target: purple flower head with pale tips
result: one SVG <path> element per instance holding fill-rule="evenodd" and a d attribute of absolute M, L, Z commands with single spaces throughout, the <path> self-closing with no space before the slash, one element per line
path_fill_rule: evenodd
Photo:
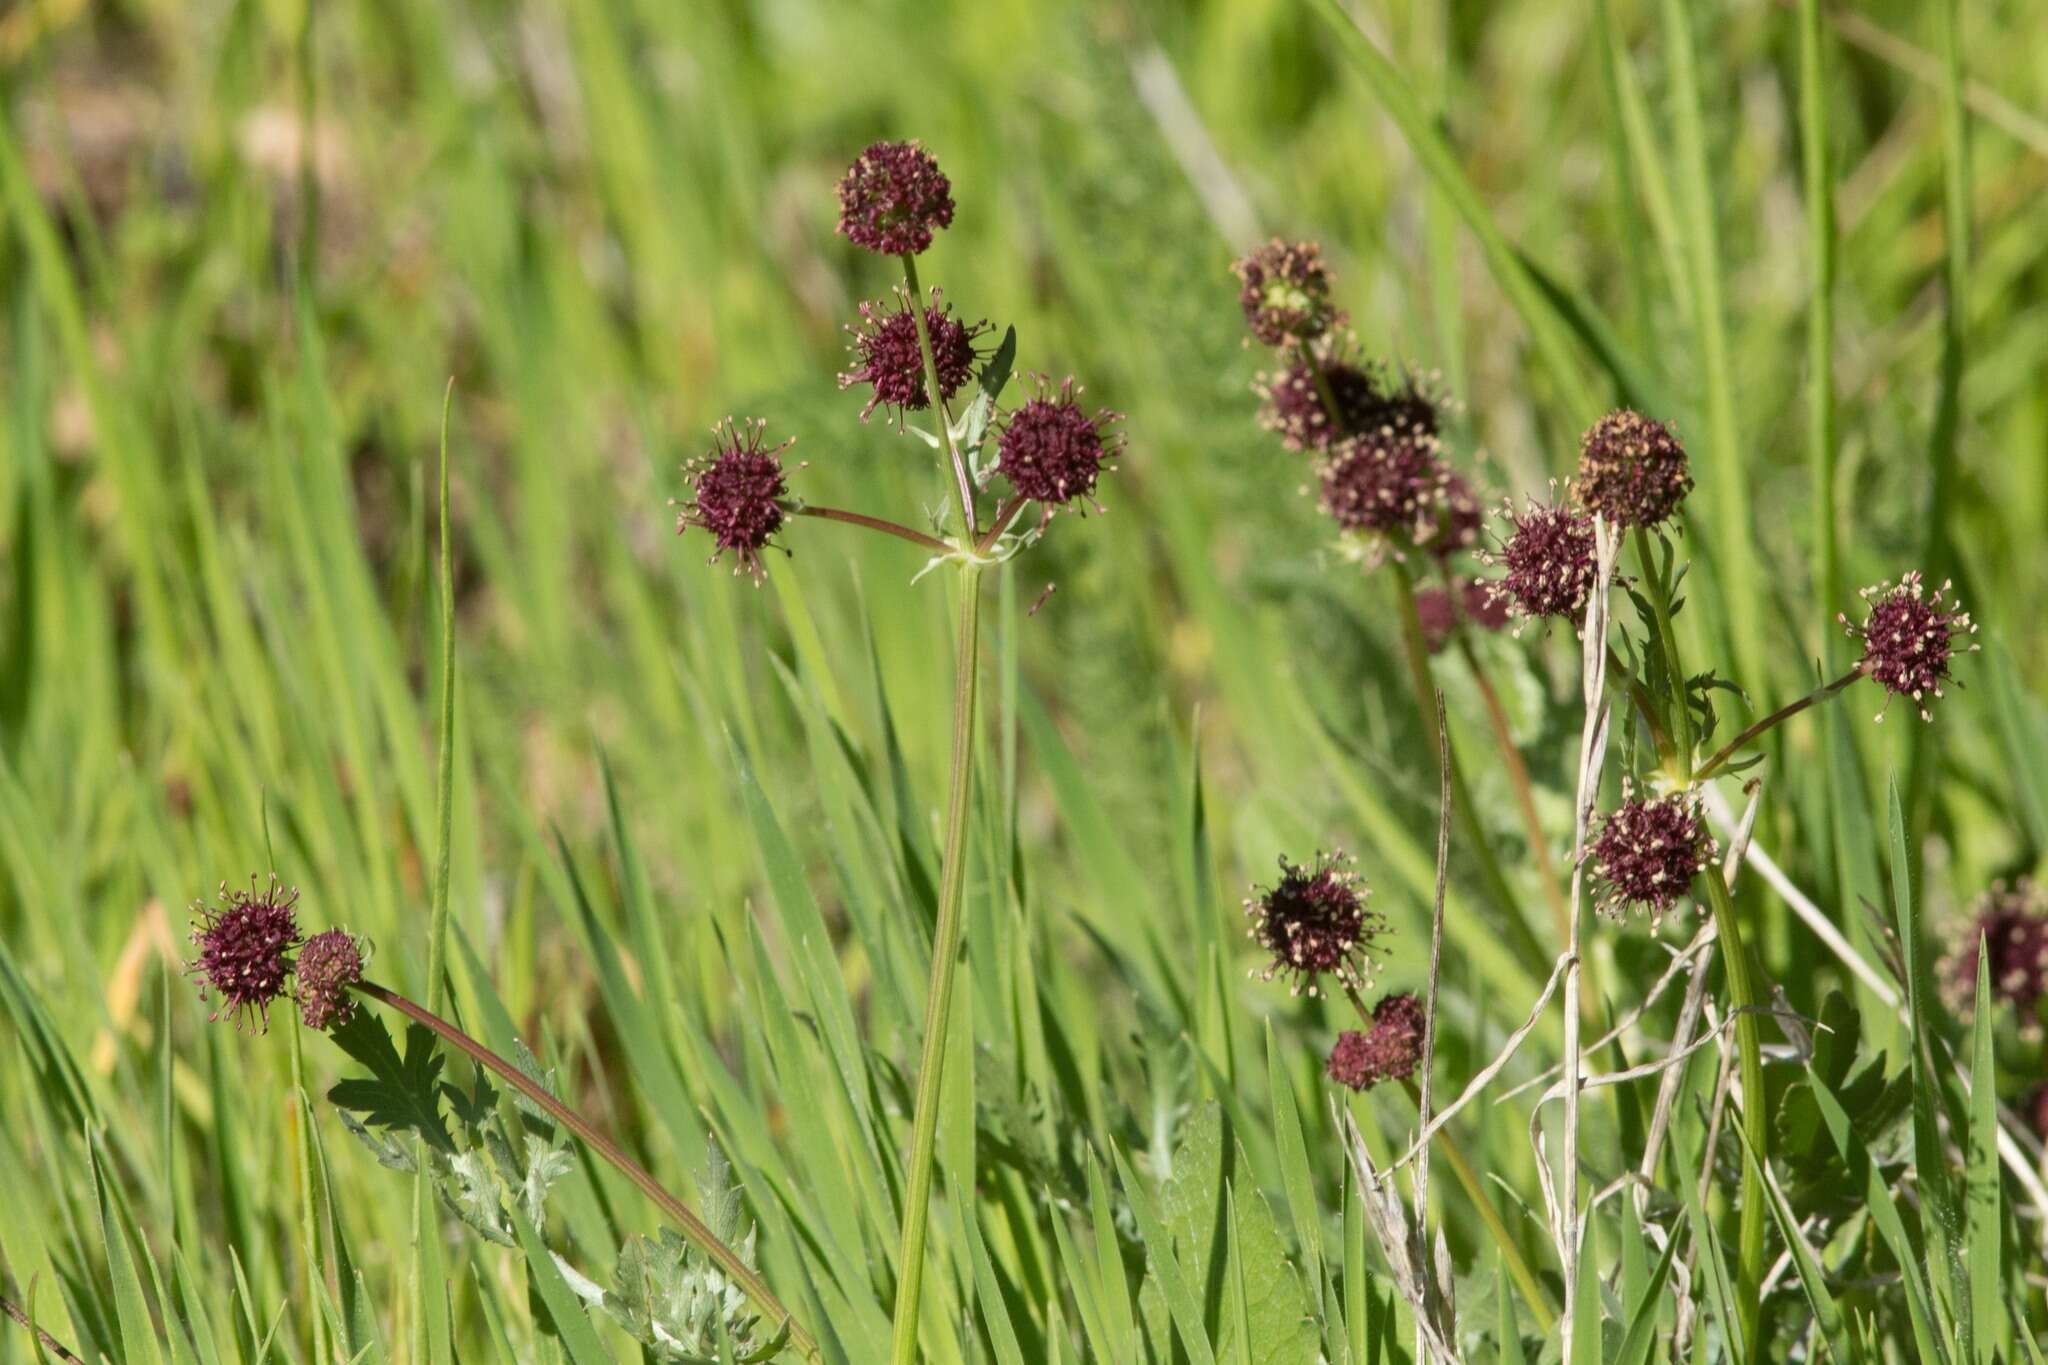
<path fill-rule="evenodd" d="M 1502 519 L 1510 529 L 1499 549 L 1484 556 L 1488 563 L 1505 570 L 1494 591 L 1513 614 L 1526 619 L 1557 617 L 1576 623 L 1583 615 L 1587 596 L 1598 575 L 1594 526 L 1591 517 L 1562 504 L 1540 505 L 1531 500 L 1519 514 L 1510 503 L 1502 508 Z"/>
<path fill-rule="evenodd" d="M 298 891 L 281 887 L 275 876 L 263 887 L 252 876 L 249 890 L 230 890 L 224 881 L 220 888 L 218 909 L 197 901 L 192 908 L 196 918 L 192 938 L 199 951 L 197 958 L 187 964 L 186 973 L 200 979 L 200 998 L 217 1000 L 211 1019 L 232 1018 L 238 1028 L 252 1022 L 259 1033 L 267 1027 L 267 1007 L 283 995 L 292 969 L 292 953 L 302 941 L 295 913 Z"/>
<path fill-rule="evenodd" d="M 2011 1005 L 2024 1016 L 2033 1016 L 2037 1004 L 2048 994 L 2048 890 L 2024 878 L 2014 884 L 1997 883 L 1980 898 L 1973 911 L 1966 937 L 1949 963 L 1948 986 L 1952 998 L 1965 1009 L 1973 1006 L 1981 948 L 1992 998 Z"/>
<path fill-rule="evenodd" d="M 1943 683 L 1953 680 L 1949 667 L 1956 654 L 1974 651 L 1978 647 L 1967 639 L 1977 629 L 1966 612 L 1954 610 L 1955 602 L 1944 600 L 1952 586 L 1947 582 L 1931 594 L 1926 593 L 1919 572 L 1906 573 L 1897 584 L 1886 582 L 1861 590 L 1868 610 L 1862 625 L 1851 625 L 1845 616 L 1837 616 L 1850 636 L 1862 642 L 1861 671 L 1885 688 L 1888 708 L 1891 697 L 1908 697 L 1924 720 L 1931 718 L 1926 701 L 1943 696 Z"/>
<path fill-rule="evenodd" d="M 1695 876 L 1711 865 L 1717 852 L 1696 797 L 1680 791 L 1660 797 L 1637 798 L 1625 779 L 1622 804 L 1608 815 L 1587 848 L 1604 889 L 1599 908 L 1617 914 L 1628 908 L 1647 909 L 1654 925 L 1688 890 Z"/>
<path fill-rule="evenodd" d="M 1076 400 L 1080 391 L 1069 377 L 1055 390 L 1042 375 L 1035 382 L 1033 395 L 1006 417 L 998 437 L 998 468 L 1017 493 L 1050 509 L 1090 495 L 1102 470 L 1115 468 L 1109 462 L 1121 447 L 1121 437 L 1105 432 L 1122 415 L 1105 409 L 1089 414 Z"/>
<path fill-rule="evenodd" d="M 1297 354 L 1283 370 L 1260 377 L 1253 388 L 1264 400 L 1260 423 L 1280 435 L 1284 445 L 1291 451 L 1320 452 L 1344 437 L 1365 432 L 1414 430 L 1435 436 L 1440 421 L 1437 398 L 1411 380 L 1395 380 L 1384 363 L 1353 361 L 1349 345 L 1320 342 L 1314 369 L 1307 358 Z M 1318 368 L 1329 391 L 1327 399 L 1315 377 Z"/>
<path fill-rule="evenodd" d="M 923 411 L 931 406 L 915 318 L 908 305 L 893 306 L 863 301 L 859 306 L 860 324 L 847 327 L 857 367 L 838 376 L 841 388 L 867 383 L 872 393 L 861 415 L 865 422 L 877 406 L 893 408 L 900 418 L 904 411 Z M 924 315 L 943 401 L 949 401 L 972 376 L 980 354 L 976 341 L 989 328 L 986 320 L 967 324 L 955 318 L 933 289 L 933 303 L 925 307 Z"/>
<path fill-rule="evenodd" d="M 950 226 L 954 210 L 949 180 L 918 142 L 875 142 L 854 161 L 836 186 L 841 208 L 837 230 L 856 245 L 881 254 L 901 256 L 919 255 L 930 246 L 935 231 Z"/>
<path fill-rule="evenodd" d="M 1332 447 L 1320 463 L 1321 506 L 1344 530 L 1389 536 L 1424 545 L 1436 534 L 1449 474 L 1440 457 L 1438 439 L 1423 432 L 1383 430 L 1349 438 Z"/>
<path fill-rule="evenodd" d="M 1655 527 L 1674 516 L 1693 486 L 1685 450 L 1669 427 L 1625 408 L 1602 417 L 1584 435 L 1575 489 L 1581 506 L 1621 528 Z"/>
<path fill-rule="evenodd" d="M 1370 1029 L 1341 1032 L 1325 1066 L 1328 1077 L 1353 1090 L 1364 1091 L 1383 1081 L 1405 1081 L 1412 1077 L 1421 1062 L 1428 1018 L 1422 1001 L 1409 992 L 1386 995 L 1373 1009 Z"/>
<path fill-rule="evenodd" d="M 768 447 L 764 442 L 765 420 L 736 421 L 729 418 L 714 429 L 715 445 L 703 457 L 684 466 L 694 494 L 678 513 L 677 533 L 681 534 L 691 527 L 702 528 L 715 539 L 713 562 L 729 551 L 735 556 L 735 570 L 761 577 L 761 553 L 788 516 L 782 500 L 786 490 L 786 477 L 778 454 L 793 442 Z"/>
<path fill-rule="evenodd" d="M 1232 265 L 1241 285 L 1240 301 L 1251 336 L 1275 348 L 1315 339 L 1343 321 L 1343 314 L 1332 306 L 1330 280 L 1316 242 L 1289 243 L 1277 238 Z"/>
<path fill-rule="evenodd" d="M 1280 858 L 1281 877 L 1271 888 L 1253 887 L 1254 894 L 1244 902 L 1249 937 L 1272 955 L 1268 966 L 1254 973 L 1269 981 L 1282 974 L 1292 976 L 1294 993 L 1319 994 L 1318 977 L 1332 973 L 1348 989 L 1361 989 L 1370 977 L 1379 936 L 1387 929 L 1384 918 L 1367 907 L 1370 891 L 1352 867 L 1353 859 L 1340 853 L 1322 853 L 1307 867 Z"/>
<path fill-rule="evenodd" d="M 360 944 L 346 931 L 337 927 L 312 936 L 297 954 L 294 995 L 306 1026 L 323 1032 L 345 1025 L 353 1014 L 356 1002 L 350 988 L 363 980 L 364 958 Z"/>

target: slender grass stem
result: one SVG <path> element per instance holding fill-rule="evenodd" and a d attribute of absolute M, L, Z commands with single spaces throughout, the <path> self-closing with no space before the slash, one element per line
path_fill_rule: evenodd
<path fill-rule="evenodd" d="M 914 255 L 901 256 L 908 295 L 907 304 L 912 316 L 923 362 L 928 396 L 954 476 L 956 503 L 962 519 L 962 533 L 970 542 L 978 536 L 972 481 L 967 466 L 954 441 L 950 419 L 939 378 L 925 314 L 925 306 Z"/>
<path fill-rule="evenodd" d="M 1825 53 L 1819 0 L 1799 0 L 1800 124 L 1811 286 L 1807 318 L 1808 440 L 1812 477 L 1813 525 L 1817 583 L 1823 604 L 1824 658 L 1832 658 L 1838 646 L 1826 614 L 1842 597 L 1837 545 L 1836 410 L 1833 364 L 1834 324 L 1833 299 L 1837 258 L 1832 171 L 1827 133 Z"/>
<path fill-rule="evenodd" d="M 1433 1144 L 1450 1166 L 1458 1182 L 1476 1208 L 1500 1251 L 1509 1276 L 1546 1334 L 1555 1328 L 1555 1310 L 1503 1219 L 1486 1194 L 1480 1178 L 1452 1134 L 1449 1124 L 1437 1129 Z M 1403 1088 L 1420 1109 L 1421 1095 L 1413 1080 L 1403 1082 Z"/>
<path fill-rule="evenodd" d="M 950 554 L 954 548 L 942 540 L 889 520 L 851 511 L 812 504 L 806 504 L 795 509 L 795 514 L 862 527 L 893 536 L 940 554 Z"/>
<path fill-rule="evenodd" d="M 1672 732 L 1675 742 L 1673 755 L 1680 780 L 1690 780 L 1694 750 L 1694 735 L 1685 674 L 1670 607 L 1669 585 L 1663 577 L 1646 530 L 1638 526 L 1634 532 L 1634 542 L 1669 676 Z"/>
<path fill-rule="evenodd" d="M 923 1279 L 936 1139 L 954 979 L 962 936 L 966 848 L 979 651 L 979 569 L 969 564 L 961 574 L 951 759 L 940 888 L 898 1257 L 899 1280 L 893 1319 L 892 1361 L 897 1365 L 912 1365 L 917 1357 L 917 1328 Z"/>
<path fill-rule="evenodd" d="M 5 1297 L 0 1297 L 0 1310 L 26 1330 L 31 1331 L 44 1348 L 60 1360 L 84 1365 L 83 1358 L 71 1351 L 53 1336 L 36 1325 L 24 1309 Z"/>
<path fill-rule="evenodd" d="M 1835 694 L 1864 676 L 1860 668 L 1856 668 L 1839 678 L 1782 707 L 1754 723 L 1706 760 L 1693 774 L 1695 781 L 1703 781 L 1711 777 L 1748 745 L 1786 720 Z"/>
<path fill-rule="evenodd" d="M 1506 713 L 1494 683 L 1468 639 L 1460 634 L 1457 644 L 1480 692 L 1510 785 L 1514 791 L 1543 888 L 1550 905 L 1560 943 L 1569 938 L 1570 912 L 1558 879 L 1555 862 L 1535 804 L 1533 784 L 1525 763 L 1513 738 Z"/>
<path fill-rule="evenodd" d="M 1741 1114 L 1744 1132 L 1758 1160 L 1744 1163 L 1741 1183 L 1736 1306 L 1754 1359 L 1759 1359 L 1758 1329 L 1764 1261 L 1765 1207 L 1760 1162 L 1767 1160 L 1769 1129 L 1762 1067 L 1759 1010 L 1765 1002 L 1745 945 L 1732 897 L 1718 867 L 1709 867 L 1700 876 L 1715 918 L 1727 972 L 1731 1006 L 1738 1012 L 1735 1025 L 1742 1096 Z"/>
<path fill-rule="evenodd" d="M 1462 836 L 1474 855 L 1484 888 L 1500 913 L 1505 930 L 1531 962 L 1547 962 L 1550 956 L 1531 930 L 1480 825 L 1461 770 L 1453 766 L 1454 805 Z M 1407 565 L 1398 559 L 1390 561 L 1404 640 L 1404 650 L 1424 728 L 1424 738 L 1433 752 L 1441 742 L 1434 700 L 1436 692 L 1425 638 L 1416 603 L 1412 576 Z"/>
<path fill-rule="evenodd" d="M 408 998 L 373 982 L 363 981 L 352 987 L 358 994 L 384 1005 L 423 1026 L 488 1069 L 613 1165 L 678 1225 L 685 1236 L 735 1282 L 778 1333 L 786 1329 L 789 1345 L 811 1362 L 824 1360 L 816 1339 L 801 1327 L 752 1268 L 731 1248 L 725 1245 L 688 1206 L 667 1190 L 610 1137 L 503 1058 L 447 1020 Z"/>

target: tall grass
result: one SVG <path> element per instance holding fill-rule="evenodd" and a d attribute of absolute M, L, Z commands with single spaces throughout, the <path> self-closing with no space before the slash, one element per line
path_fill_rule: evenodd
<path fill-rule="evenodd" d="M 953 625 L 915 547 L 814 525 L 754 592 L 667 534 L 681 463 L 726 412 L 772 412 L 818 503 L 942 507 L 954 494 L 916 445 L 848 421 L 841 323 L 894 278 L 831 238 L 831 179 L 872 136 L 919 136 L 943 158 L 963 210 L 943 246 L 948 296 L 1130 416 L 1108 514 L 991 588 L 954 994 L 919 1339 L 930 1361 L 1408 1359 L 1415 1320 L 1369 1227 L 1349 1137 L 1382 1166 L 1408 1149 L 1417 1113 L 1394 1089 L 1337 1097 L 1321 1073 L 1340 1010 L 1252 980 L 1234 891 L 1290 850 L 1354 848 L 1395 931 L 1384 986 L 1425 987 L 1440 807 L 1387 577 L 1339 564 L 1299 471 L 1254 424 L 1222 224 L 1183 165 L 1218 167 L 1267 229 L 1323 239 L 1367 345 L 1454 377 L 1491 491 L 1540 491 L 1593 415 L 1623 400 L 1676 420 L 1702 468 L 1679 633 L 1689 662 L 1723 661 L 1759 716 L 1840 670 L 1847 593 L 1920 563 L 1954 577 L 1986 640 L 1931 728 L 1856 691 L 1776 731 L 1737 907 L 1758 969 L 1799 1019 L 1764 1064 L 1768 1167 L 1717 1089 L 1717 1059 L 1584 1093 L 1580 1189 L 1606 1193 L 1664 1121 L 1668 1158 L 1592 1207 L 1580 1259 L 1578 1359 L 1638 1361 L 1752 1332 L 1867 1359 L 2030 1360 L 2048 1325 L 2022 1103 L 2041 1074 L 2040 1042 L 1951 971 L 1970 903 L 2048 848 L 2044 699 L 2048 409 L 2042 362 L 2044 21 L 2032 6 L 1608 6 L 1217 3 L 1191 7 L 595 3 L 512 7 L 27 7 L 0 17 L 0 550 L 0 1295 L 82 1357 L 126 1361 L 609 1359 L 637 1348 L 578 1297 L 658 1215 L 580 1145 L 536 1222 L 496 1245 L 352 1137 L 324 1092 L 358 1067 L 281 1014 L 268 1041 L 207 1025 L 182 978 L 188 901 L 221 880 L 274 869 L 301 888 L 310 927 L 347 922 L 375 944 L 374 974 L 538 1069 L 668 1187 L 702 1208 L 728 1158 L 765 1279 L 836 1361 L 886 1357 L 941 858 Z M 1454 1097 L 1538 999 L 1557 950 L 1535 858 L 1471 663 L 1436 661 L 1462 778 L 1537 952 L 1489 918 L 1498 899 L 1469 838 L 1450 848 L 1434 1078 Z M 1581 713 L 1568 636 L 1477 639 L 1554 850 L 1570 848 Z M 1549 1308 L 1567 1300 L 1542 1216 L 1524 1083 L 1563 1058 L 1555 1006 L 1487 1098 L 1449 1124 Z M 1461 1359 L 1540 1359 L 1542 1327 L 1471 1192 L 1436 1179 L 1429 1218 L 1456 1273 Z M 1608 1032 L 1698 926 L 1587 923 L 1589 1040 Z M 1586 1068 L 1623 1072 L 1671 1037 L 1684 983 Z M 1759 1324 L 1739 1310 L 1744 1170 L 1769 1254 Z M 1161 53 L 1194 123 L 1165 126 L 1134 73 Z M 1859 976 L 1799 912 L 1808 902 L 1870 969 Z M 0 1320 L 0 1361 L 37 1359 L 32 1333 Z"/>

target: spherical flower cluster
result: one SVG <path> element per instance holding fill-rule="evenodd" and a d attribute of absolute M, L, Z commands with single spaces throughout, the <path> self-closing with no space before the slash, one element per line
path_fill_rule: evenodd
<path fill-rule="evenodd" d="M 1315 339 L 1343 321 L 1343 317 L 1332 305 L 1330 281 L 1317 242 L 1289 243 L 1277 238 L 1232 265 L 1241 285 L 1240 301 L 1251 335 L 1265 345 L 1279 347 Z"/>
<path fill-rule="evenodd" d="M 1055 390 L 1041 376 L 1032 395 L 1006 418 L 998 438 L 998 468 L 1019 495 L 1051 508 L 1089 495 L 1121 445 L 1121 437 L 1105 430 L 1122 415 L 1105 409 L 1089 415 L 1075 399 L 1080 391 L 1069 377 Z"/>
<path fill-rule="evenodd" d="M 847 327 L 856 368 L 838 375 L 841 388 L 869 384 L 872 393 L 860 416 L 865 422 L 878 405 L 893 408 L 898 413 L 927 410 L 930 401 L 915 318 L 907 303 L 897 307 L 863 301 L 859 306 L 860 324 Z M 939 303 L 939 290 L 932 290 L 934 302 L 924 308 L 924 316 L 943 402 L 948 401 L 972 378 L 980 352 L 975 342 L 989 327 L 985 320 L 967 324 L 952 316 L 950 306 Z"/>
<path fill-rule="evenodd" d="M 1685 450 L 1668 426 L 1625 409 L 1605 415 L 1584 434 L 1576 488 L 1581 507 L 1619 527 L 1654 527 L 1673 517 L 1693 486 Z"/>
<path fill-rule="evenodd" d="M 295 966 L 295 997 L 304 1023 L 310 1028 L 324 1032 L 347 1023 L 354 1013 L 355 999 L 350 988 L 363 980 L 364 959 L 359 943 L 344 929 L 335 928 L 313 935 L 299 952 Z"/>
<path fill-rule="evenodd" d="M 782 501 L 787 480 L 778 454 L 793 442 L 768 447 L 764 442 L 765 420 L 736 421 L 730 418 L 714 429 L 715 443 L 706 455 L 684 467 L 694 494 L 678 514 L 678 535 L 694 526 L 706 530 L 716 542 L 712 562 L 728 551 L 735 556 L 735 573 L 744 570 L 758 578 L 761 573 L 761 553 L 788 516 Z"/>
<path fill-rule="evenodd" d="M 1528 620 L 1556 616 L 1575 623 L 1583 616 L 1587 597 L 1598 575 L 1594 525 L 1590 516 L 1560 504 L 1540 505 L 1531 500 L 1519 514 L 1510 503 L 1502 509 L 1502 518 L 1511 529 L 1500 549 L 1485 556 L 1486 561 L 1504 570 L 1495 591 L 1511 612 Z"/>
<path fill-rule="evenodd" d="M 1279 373 L 1261 376 L 1254 389 L 1265 400 L 1261 412 L 1261 423 L 1279 435 L 1290 451 L 1320 452 L 1345 436 L 1364 432 L 1415 430 L 1433 436 L 1439 431 L 1439 408 L 1433 396 L 1411 381 L 1394 382 L 1384 365 L 1375 362 L 1355 363 L 1327 346 L 1317 363 L 1328 391 L 1327 400 L 1307 357 L 1297 357 Z M 1338 420 L 1331 420 L 1333 406 Z"/>
<path fill-rule="evenodd" d="M 1436 534 L 1449 478 L 1436 438 L 1418 431 L 1381 431 L 1351 437 L 1333 446 L 1320 463 L 1321 504 L 1344 530 L 1403 537 L 1421 545 Z"/>
<path fill-rule="evenodd" d="M 274 876 L 267 887 L 259 887 L 252 876 L 249 890 L 231 890 L 222 882 L 217 910 L 197 901 L 192 908 L 197 918 L 191 938 L 200 952 L 187 966 L 187 973 L 200 979 L 200 998 L 217 997 L 218 1005 L 210 1018 L 232 1017 L 238 1028 L 253 1022 L 258 1032 L 267 1027 L 267 1007 L 282 995 L 292 970 L 291 954 L 301 941 L 295 910 L 298 891 L 281 887 Z"/>
<path fill-rule="evenodd" d="M 1426 647 L 1431 654 L 1439 653 L 1461 623 L 1468 623 L 1489 631 L 1500 630 L 1508 621 L 1507 613 L 1489 581 L 1468 578 L 1457 583 L 1455 595 L 1447 588 L 1431 584 L 1415 592 L 1416 608 Z"/>
<path fill-rule="evenodd" d="M 1326 1064 L 1327 1076 L 1355 1091 L 1364 1091 L 1383 1081 L 1404 1081 L 1411 1078 L 1422 1060 L 1427 1018 L 1423 1002 L 1411 993 L 1396 993 L 1383 998 L 1374 1008 L 1369 1030 L 1341 1032 Z"/>
<path fill-rule="evenodd" d="M 918 142 L 875 142 L 854 161 L 837 185 L 841 211 L 837 230 L 856 245 L 881 254 L 904 256 L 920 254 L 930 246 L 935 231 L 951 225 L 954 209 L 949 179 Z"/>
<path fill-rule="evenodd" d="M 1622 805 L 1608 815 L 1587 848 L 1604 889 L 1600 908 L 1614 914 L 1626 908 L 1648 909 L 1653 925 L 1685 894 L 1696 874 L 1711 866 L 1717 852 L 1695 796 L 1681 792 L 1653 798 L 1636 798 L 1625 780 Z"/>
<path fill-rule="evenodd" d="M 1270 888 L 1255 887 L 1243 906 L 1250 924 L 1247 935 L 1271 954 L 1270 964 L 1254 973 L 1269 981 L 1282 973 L 1293 977 L 1293 993 L 1319 994 L 1317 977 L 1333 973 L 1346 988 L 1362 989 L 1372 970 L 1372 955 L 1386 926 L 1384 918 L 1367 907 L 1370 891 L 1346 854 L 1322 853 L 1308 867 L 1280 858 L 1281 878 Z"/>
<path fill-rule="evenodd" d="M 1881 583 L 1860 592 L 1868 607 L 1862 625 L 1851 625 L 1845 616 L 1837 616 L 1851 637 L 1862 641 L 1861 671 L 1885 688 L 1887 710 L 1891 697 L 1909 697 L 1924 719 L 1931 719 L 1925 700 L 1943 696 L 1942 683 L 1951 680 L 1950 665 L 1956 653 L 1975 651 L 1975 643 L 1957 644 L 1977 631 L 1968 614 L 1943 601 L 1952 585 L 1945 581 L 1940 589 L 1927 595 L 1919 572 L 1906 573 L 1898 583 Z"/>
<path fill-rule="evenodd" d="M 1988 954 L 1985 965 L 1992 998 L 2011 1005 L 2023 1016 L 2033 1016 L 2037 1004 L 2048 994 L 2048 889 L 2024 878 L 2015 884 L 1997 884 L 1982 896 L 1973 912 L 1966 942 L 1960 943 L 1948 967 L 1951 997 L 1966 1008 L 1974 1002 L 1980 950 Z"/>

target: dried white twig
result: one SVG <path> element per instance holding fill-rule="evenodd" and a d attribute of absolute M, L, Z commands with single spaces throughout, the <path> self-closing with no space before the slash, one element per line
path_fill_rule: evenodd
<path fill-rule="evenodd" d="M 1451 755 L 1444 697 L 1440 689 L 1434 695 L 1437 723 L 1440 799 L 1435 888 L 1418 1094 L 1418 1124 L 1427 1128 L 1431 1116 L 1433 1063 L 1440 975 L 1449 841 L 1452 811 Z M 1415 1211 L 1425 1242 L 1428 1238 L 1429 1196 L 1429 1149 L 1425 1145 L 1416 1159 L 1413 1178 Z M 1439 1290 L 1448 1301 L 1451 1293 L 1447 1251 L 1439 1237 Z M 1418 1326 L 1417 1357 L 1428 1359 Z"/>
<path fill-rule="evenodd" d="M 1398 1192 L 1391 1186 L 1392 1168 L 1382 1172 L 1375 1166 L 1353 1114 L 1333 1095 L 1330 1107 L 1344 1138 L 1366 1220 L 1384 1254 L 1397 1289 L 1409 1303 L 1423 1347 L 1447 1365 L 1461 1365 L 1451 1341 L 1455 1336 L 1449 1300 L 1436 1276 L 1424 1267 L 1432 1260 L 1425 1251 L 1419 1228 L 1410 1224 Z"/>

